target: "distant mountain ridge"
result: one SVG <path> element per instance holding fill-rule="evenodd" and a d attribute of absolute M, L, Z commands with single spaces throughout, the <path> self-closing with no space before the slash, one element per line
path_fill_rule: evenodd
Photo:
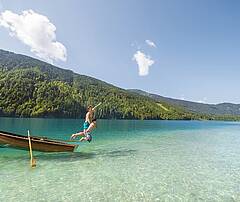
<path fill-rule="evenodd" d="M 186 110 L 194 113 L 198 113 L 216 115 L 240 115 L 240 104 L 227 103 L 213 104 L 208 104 L 195 102 L 177 99 L 170 98 L 162 96 L 155 94 L 149 93 L 141 90 L 135 89 L 129 89 L 130 92 L 133 92 L 142 95 L 147 96 L 157 101 L 161 101 L 166 102 L 175 106 L 181 107 L 182 108 Z"/>
<path fill-rule="evenodd" d="M 167 98 L 137 90 L 126 90 L 95 78 L 84 75 L 77 74 L 70 70 L 63 69 L 31 57 L 3 50 L 0 49 L 0 116 L 25 117 L 46 117 L 83 118 L 86 112 L 86 108 L 89 104 L 94 105 L 102 101 L 102 104 L 97 111 L 96 115 L 98 118 L 115 119 L 144 119 L 189 120 L 240 120 L 240 116 L 238 117 L 232 115 L 238 115 L 237 110 L 231 106 L 231 110 L 223 104 L 218 106 L 223 108 L 222 113 L 215 113 L 213 106 Z M 215 116 L 220 114 L 222 116 Z"/>

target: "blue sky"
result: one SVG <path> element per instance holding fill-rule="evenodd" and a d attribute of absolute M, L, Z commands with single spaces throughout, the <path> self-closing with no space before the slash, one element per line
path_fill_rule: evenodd
<path fill-rule="evenodd" d="M 85 1 L 63 0 L 54 0 L 48 1 L 36 0 L 32 1 L 26 0 L 0 0 L 0 12 L 4 13 L 7 9 L 13 14 L 22 15 L 22 12 L 31 10 L 37 15 L 45 16 L 56 29 L 56 41 L 64 46 L 60 51 L 54 51 L 53 55 L 46 58 L 46 54 L 50 54 L 53 43 L 47 44 L 45 49 L 41 45 L 24 41 L 15 36 L 10 36 L 10 29 L 0 25 L 0 48 L 28 55 L 46 60 L 51 60 L 55 65 L 72 70 L 78 73 L 92 76 L 123 88 L 135 88 L 170 97 L 210 103 L 231 102 L 240 103 L 240 95 L 238 91 L 240 84 L 239 78 L 240 74 L 240 1 L 236 0 L 199 0 L 132 0 L 128 1 L 106 0 L 89 0 Z M 139 76 L 138 61 L 140 65 L 149 65 L 149 71 Z M 37 33 L 31 37 L 44 37 L 44 30 Z M 145 40 L 153 41 L 156 47 L 149 46 Z M 37 49 L 41 51 L 37 53 L 30 49 Z"/>

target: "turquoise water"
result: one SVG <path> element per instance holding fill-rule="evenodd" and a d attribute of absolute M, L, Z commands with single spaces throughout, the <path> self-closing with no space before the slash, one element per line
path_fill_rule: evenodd
<path fill-rule="evenodd" d="M 92 143 L 80 143 L 79 147 L 75 153 L 46 153 L 34 152 L 37 162 L 37 166 L 34 170 L 29 167 L 28 151 L 0 148 L 0 201 L 54 201 L 165 201 L 240 201 L 240 123 L 196 121 L 133 121 L 99 120 Z M 70 134 L 78 130 L 83 120 L 63 119 L 22 119 L 0 118 L 0 129 L 26 135 L 29 128 L 33 135 L 40 135 L 63 139 L 68 139 Z"/>

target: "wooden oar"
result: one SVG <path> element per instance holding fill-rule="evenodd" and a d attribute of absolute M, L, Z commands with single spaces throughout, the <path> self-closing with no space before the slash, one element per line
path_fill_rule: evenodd
<path fill-rule="evenodd" d="M 28 135 L 29 145 L 30 159 L 30 164 L 32 168 L 36 167 L 36 159 L 33 158 L 32 147 L 30 135 L 29 129 L 28 131 Z"/>

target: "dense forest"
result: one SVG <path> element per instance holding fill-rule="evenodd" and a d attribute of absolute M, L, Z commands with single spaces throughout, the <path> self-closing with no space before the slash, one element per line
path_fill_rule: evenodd
<path fill-rule="evenodd" d="M 229 115 L 234 116 L 240 116 L 240 104 L 226 103 L 215 104 L 211 104 L 195 102 L 184 100 L 176 99 L 165 97 L 158 95 L 149 93 L 141 90 L 133 89 L 129 89 L 130 92 L 134 92 L 138 94 L 146 96 L 151 98 L 158 102 L 165 102 L 170 104 L 176 106 L 180 107 L 188 111 L 190 111 L 194 113 L 201 113 L 215 115 L 220 116 L 224 115 L 229 116 Z"/>
<path fill-rule="evenodd" d="M 65 70 L 33 58 L 0 50 L 0 116 L 29 117 L 55 117 L 78 118 L 83 118 L 86 112 L 86 107 L 91 104 L 92 105 L 102 102 L 96 114 L 97 118 L 122 119 L 182 119 L 186 120 L 197 119 L 220 119 L 225 120 L 226 118 L 222 116 L 220 117 L 189 112 L 177 106 L 172 105 L 165 102 L 159 102 L 147 96 L 137 94 L 114 86 L 105 82 L 86 76 L 77 74 L 69 70 Z M 238 120 L 239 117 L 228 116 L 227 120 Z"/>

